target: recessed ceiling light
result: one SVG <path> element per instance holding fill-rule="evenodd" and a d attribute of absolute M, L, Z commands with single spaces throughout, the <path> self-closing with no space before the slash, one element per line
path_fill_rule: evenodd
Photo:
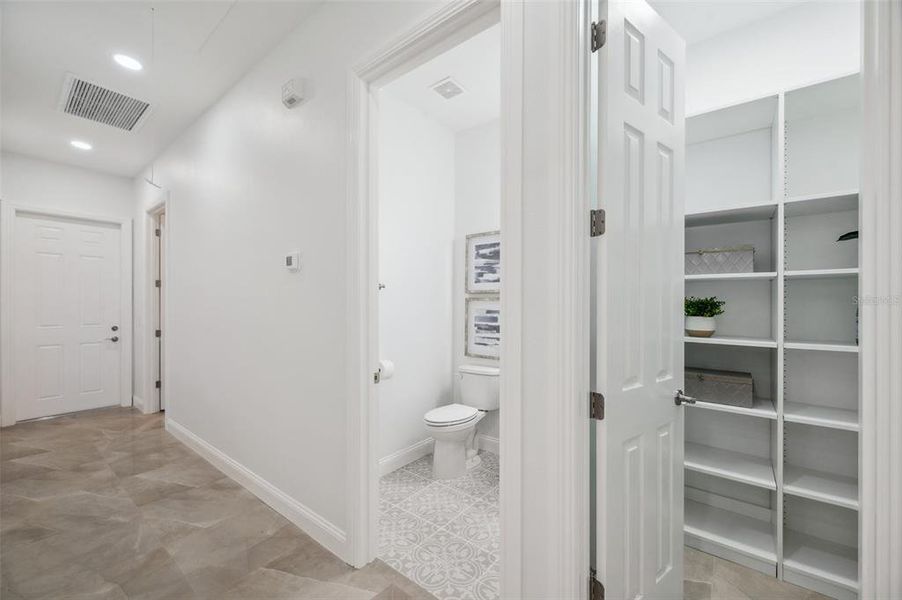
<path fill-rule="evenodd" d="M 79 140 L 71 140 L 70 144 L 74 147 L 81 150 L 91 150 L 93 146 L 89 143 Z"/>
<path fill-rule="evenodd" d="M 131 70 L 135 71 L 139 71 L 143 69 L 143 65 L 136 59 L 127 55 L 121 54 L 114 54 L 113 58 L 116 63 L 125 68 Z"/>
<path fill-rule="evenodd" d="M 451 77 L 447 77 L 431 85 L 431 89 L 447 100 L 462 94 L 464 91 L 463 87 Z"/>

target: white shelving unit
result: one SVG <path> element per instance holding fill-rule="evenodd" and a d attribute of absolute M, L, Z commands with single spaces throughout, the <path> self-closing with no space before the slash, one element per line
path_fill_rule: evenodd
<path fill-rule="evenodd" d="M 701 401 L 687 408 L 685 457 L 686 481 L 685 543 L 835 598 L 857 598 L 858 582 L 859 435 L 857 292 L 859 273 L 857 238 L 847 235 L 858 229 L 858 75 L 852 75 L 689 118 L 687 122 L 686 250 L 753 245 L 756 251 L 752 273 L 686 275 L 686 296 L 717 296 L 727 301 L 725 314 L 718 318 L 718 332 L 711 338 L 685 337 L 686 366 L 752 373 L 756 398 L 751 409 Z"/>

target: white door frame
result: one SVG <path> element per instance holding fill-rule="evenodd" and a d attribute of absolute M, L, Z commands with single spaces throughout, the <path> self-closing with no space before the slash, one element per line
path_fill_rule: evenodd
<path fill-rule="evenodd" d="M 120 405 L 124 407 L 132 406 L 132 346 L 133 342 L 132 313 L 132 220 L 22 205 L 0 200 L 0 425 L 5 427 L 16 424 L 16 404 L 13 400 L 13 375 L 15 364 L 12 324 L 14 310 L 12 293 L 15 244 L 14 233 L 15 219 L 20 215 L 33 215 L 54 218 L 72 219 L 118 225 L 120 229 L 120 276 L 121 322 L 119 335 L 121 339 L 120 392 Z"/>
<path fill-rule="evenodd" d="M 154 374 L 159 363 L 159 356 L 155 348 L 155 332 L 158 307 L 154 291 L 157 254 L 155 242 L 155 232 L 160 214 L 166 214 L 168 228 L 169 224 L 169 191 L 161 190 L 156 199 L 144 212 L 144 268 L 143 329 L 143 380 L 140 387 L 143 402 L 142 411 L 146 414 L 160 412 L 160 394 L 156 394 Z M 165 282 L 169 282 L 169 231 L 161 242 L 164 255 L 166 259 L 163 265 L 162 279 L 164 283 L 160 296 L 163 306 L 168 307 L 168 287 Z M 163 332 L 160 343 L 163 344 L 168 331 L 168 311 L 163 313 L 163 321 L 160 328 Z M 167 378 L 163 378 L 161 393 L 169 400 Z M 167 354 L 163 352 L 163 373 L 169 373 Z"/>
<path fill-rule="evenodd" d="M 498 21 L 499 0 L 462 0 L 449 4 L 380 51 L 370 56 L 350 72 L 349 79 L 348 227 L 348 328 L 349 368 L 348 413 L 349 467 L 348 474 L 349 504 L 348 553 L 354 566 L 361 567 L 376 558 L 378 509 L 378 430 L 377 391 L 373 376 L 378 367 L 378 299 L 376 293 L 378 284 L 377 193 L 377 144 L 378 110 L 375 94 L 382 85 Z M 505 415 L 504 407 L 510 404 L 502 383 L 501 418 Z M 502 300 L 508 293 L 504 281 L 502 285 Z M 505 269 L 508 274 L 509 262 L 505 256 Z"/>
<path fill-rule="evenodd" d="M 502 79 L 501 91 L 502 189 L 501 224 L 504 264 L 501 296 L 504 337 L 501 361 L 501 588 L 503 597 L 540 597 L 585 598 L 588 589 L 589 551 L 589 255 L 587 177 L 588 153 L 587 140 L 589 51 L 588 2 L 502 2 L 498 0 L 459 0 L 448 4 L 349 73 L 348 226 L 348 457 L 348 520 L 347 553 L 353 566 L 362 566 L 375 558 L 378 486 L 376 396 L 373 374 L 378 367 L 377 320 L 375 157 L 376 108 L 371 89 L 467 37 L 501 15 Z M 523 468 L 527 456 L 530 470 Z"/>

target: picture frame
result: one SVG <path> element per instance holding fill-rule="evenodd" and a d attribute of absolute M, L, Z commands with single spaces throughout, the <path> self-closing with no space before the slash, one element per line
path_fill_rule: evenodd
<path fill-rule="evenodd" d="M 499 230 L 472 234 L 466 236 L 466 293 L 471 294 L 499 294 L 501 283 L 501 235 Z"/>
<path fill-rule="evenodd" d="M 500 360 L 501 335 L 500 297 L 467 297 L 466 301 L 465 336 L 465 355 L 469 357 Z"/>

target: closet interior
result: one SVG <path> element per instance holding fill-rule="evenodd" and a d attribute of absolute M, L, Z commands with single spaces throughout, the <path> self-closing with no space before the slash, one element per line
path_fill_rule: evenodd
<path fill-rule="evenodd" d="M 685 538 L 688 545 L 836 598 L 858 597 L 859 400 L 858 395 L 858 263 L 859 77 L 854 74 L 687 118 L 685 251 L 755 248 L 751 265 L 739 272 L 706 272 L 685 275 L 685 296 L 715 297 L 726 302 L 712 337 L 685 337 L 686 368 L 738 372 L 752 377 L 752 400 L 743 406 L 701 401 L 687 407 L 685 426 Z"/>

